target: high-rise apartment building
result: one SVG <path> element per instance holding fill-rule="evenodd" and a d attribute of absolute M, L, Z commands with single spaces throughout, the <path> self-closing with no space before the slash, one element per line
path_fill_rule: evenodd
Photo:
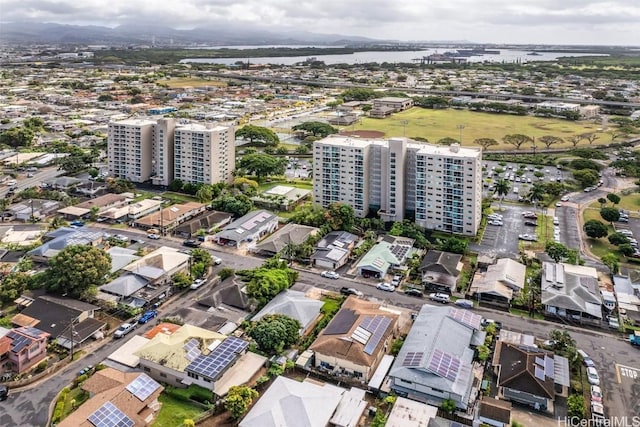
<path fill-rule="evenodd" d="M 212 184 L 220 182 L 231 183 L 233 179 L 232 172 L 235 168 L 234 127 L 193 124 L 179 124 L 172 118 L 162 118 L 157 120 L 143 119 L 131 119 L 110 123 L 108 133 L 108 155 L 110 175 L 139 183 L 151 181 L 155 185 L 167 186 L 177 178 L 185 183 L 197 183 Z"/>
<path fill-rule="evenodd" d="M 386 221 L 400 221 L 406 218 L 412 219 L 420 226 L 430 229 L 472 236 L 477 233 L 481 218 L 482 184 L 482 157 L 480 149 L 461 147 L 457 144 L 446 146 L 421 143 L 406 138 L 376 139 L 355 138 L 333 135 L 314 143 L 313 159 L 314 201 L 324 207 L 336 202 L 347 204 L 353 207 L 357 217 L 365 217 L 372 211 Z"/>
<path fill-rule="evenodd" d="M 152 144 L 154 129 L 156 121 L 144 119 L 130 119 L 121 121 L 108 123 L 108 145 L 107 150 L 109 171 L 111 176 L 122 178 L 133 182 L 140 183 L 149 180 L 152 170 Z"/>
<path fill-rule="evenodd" d="M 188 183 L 205 183 L 209 184 L 223 182 L 230 184 L 234 181 L 232 173 L 235 167 L 235 135 L 233 127 L 220 126 L 210 127 L 199 124 L 189 124 L 175 127 L 174 144 L 174 178 Z"/>

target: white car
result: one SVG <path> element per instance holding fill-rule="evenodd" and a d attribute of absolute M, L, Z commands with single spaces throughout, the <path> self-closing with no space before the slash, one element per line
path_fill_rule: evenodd
<path fill-rule="evenodd" d="M 203 285 L 204 285 L 205 281 L 204 279 L 197 279 L 191 284 L 190 289 L 195 290 L 199 288 Z"/>
<path fill-rule="evenodd" d="M 157 234 L 148 234 L 147 236 L 149 239 L 156 240 L 160 239 L 160 236 Z"/>
<path fill-rule="evenodd" d="M 222 263 L 222 259 L 218 257 L 214 256 L 212 256 L 212 260 L 215 265 L 220 265 Z"/>
<path fill-rule="evenodd" d="M 598 387 L 600 383 L 599 376 L 595 368 L 591 367 L 587 367 L 587 377 L 589 384 L 594 385 L 598 385 Z"/>
<path fill-rule="evenodd" d="M 383 282 L 381 282 L 377 284 L 376 288 L 384 291 L 393 292 L 395 291 L 395 287 L 389 283 Z"/>
<path fill-rule="evenodd" d="M 134 323 L 123 323 L 114 333 L 114 338 L 118 339 L 123 337 L 135 329 L 136 324 Z"/>
<path fill-rule="evenodd" d="M 448 294 L 438 293 L 431 293 L 430 295 L 429 293 L 429 298 L 433 301 L 439 302 L 445 304 L 449 303 L 450 302 L 450 298 Z"/>
<path fill-rule="evenodd" d="M 333 271 L 323 271 L 321 274 L 322 277 L 333 279 L 335 280 L 340 278 L 340 275 L 337 273 Z"/>
<path fill-rule="evenodd" d="M 13 179 L 8 181 L 5 183 L 9 186 L 12 186 L 17 184 L 17 181 Z"/>
<path fill-rule="evenodd" d="M 561 200 L 563 202 L 568 202 L 569 200 L 569 196 L 566 195 L 562 197 Z"/>
<path fill-rule="evenodd" d="M 503 222 L 498 220 L 491 220 L 487 222 L 489 225 L 498 226 L 502 226 L 503 224 Z"/>

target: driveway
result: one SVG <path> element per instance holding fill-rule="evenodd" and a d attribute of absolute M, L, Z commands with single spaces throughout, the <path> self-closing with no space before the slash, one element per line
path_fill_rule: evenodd
<path fill-rule="evenodd" d="M 491 205 L 495 212 L 503 215 L 503 226 L 499 226 L 487 225 L 478 249 L 483 252 L 490 252 L 499 256 L 513 258 L 518 256 L 519 248 L 518 234 L 535 233 L 535 227 L 525 226 L 522 213 L 526 211 L 532 211 L 532 207 L 503 203 L 503 211 L 498 211 L 498 204 Z"/>

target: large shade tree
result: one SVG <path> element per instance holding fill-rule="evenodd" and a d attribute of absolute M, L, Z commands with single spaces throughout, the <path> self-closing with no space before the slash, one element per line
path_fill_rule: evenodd
<path fill-rule="evenodd" d="M 237 130 L 235 134 L 236 138 L 241 138 L 248 139 L 252 143 L 260 143 L 267 146 L 277 146 L 279 142 L 279 138 L 276 133 L 271 130 L 267 128 L 253 125 L 244 125 L 241 129 Z"/>
<path fill-rule="evenodd" d="M 66 294 L 72 297 L 85 297 L 105 283 L 111 268 L 111 256 L 100 248 L 88 245 L 69 245 L 49 260 L 49 267 L 45 281 L 46 288 L 54 293 Z"/>
<path fill-rule="evenodd" d="M 248 330 L 248 335 L 256 341 L 259 349 L 267 353 L 276 354 L 281 352 L 297 342 L 301 326 L 299 321 L 282 314 L 275 314 L 271 315 L 267 315 L 250 326 Z"/>
<path fill-rule="evenodd" d="M 527 144 L 531 144 L 535 141 L 531 137 L 521 134 L 508 134 L 503 137 L 503 141 L 505 144 L 512 145 L 518 150 L 520 149 L 522 145 Z"/>

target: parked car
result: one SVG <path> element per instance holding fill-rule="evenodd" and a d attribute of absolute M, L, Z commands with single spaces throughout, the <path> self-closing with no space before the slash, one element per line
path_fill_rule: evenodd
<path fill-rule="evenodd" d="M 431 293 L 430 295 L 429 293 L 429 298 L 433 301 L 439 302 L 445 304 L 449 303 L 450 302 L 450 298 L 448 294 L 438 293 Z"/>
<path fill-rule="evenodd" d="M 560 200 L 563 202 L 567 202 L 569 201 L 569 197 L 570 196 L 567 195 L 563 196 Z"/>
<path fill-rule="evenodd" d="M 595 363 L 593 361 L 587 353 L 580 349 L 576 351 L 578 352 L 577 353 L 582 359 L 584 367 L 585 366 L 589 368 L 590 367 L 594 368 L 595 367 Z"/>
<path fill-rule="evenodd" d="M 127 236 L 121 235 L 116 235 L 112 237 L 115 239 L 121 242 L 128 242 L 129 240 Z"/>
<path fill-rule="evenodd" d="M 216 265 L 221 265 L 222 261 L 222 259 L 218 257 L 214 256 L 212 256 L 212 260 L 215 266 Z"/>
<path fill-rule="evenodd" d="M 494 220 L 489 220 L 488 223 L 489 225 L 498 226 L 502 226 L 503 224 L 503 222 L 502 221 Z"/>
<path fill-rule="evenodd" d="M 376 288 L 381 290 L 386 291 L 392 292 L 395 291 L 395 287 L 389 283 L 383 282 L 381 282 L 377 284 Z"/>
<path fill-rule="evenodd" d="M 118 339 L 123 337 L 135 329 L 136 324 L 134 323 L 123 323 L 114 333 L 114 338 Z"/>
<path fill-rule="evenodd" d="M 183 246 L 191 247 L 194 248 L 198 248 L 201 244 L 202 243 L 194 239 L 188 239 L 184 241 L 183 242 Z"/>
<path fill-rule="evenodd" d="M 337 273 L 333 271 L 323 271 L 321 274 L 322 277 L 333 279 L 335 280 L 340 278 L 340 275 Z"/>
<path fill-rule="evenodd" d="M 9 394 L 9 388 L 5 385 L 0 385 L 0 401 L 3 401 L 7 399 Z"/>
<path fill-rule="evenodd" d="M 598 373 L 594 367 L 588 367 L 587 370 L 587 379 L 590 385 L 599 385 L 600 382 Z"/>
<path fill-rule="evenodd" d="M 394 275 L 393 280 L 392 278 L 391 284 L 395 287 L 397 287 L 400 283 L 402 279 L 402 276 L 398 275 Z"/>
<path fill-rule="evenodd" d="M 354 288 L 344 287 L 342 287 L 340 291 L 342 295 L 355 295 L 360 297 L 364 294 L 360 291 Z"/>
<path fill-rule="evenodd" d="M 537 235 L 533 234 L 521 234 L 518 236 L 519 240 L 530 241 L 537 241 Z"/>
<path fill-rule="evenodd" d="M 423 297 L 423 294 L 420 290 L 412 288 L 411 288 L 404 290 L 405 295 L 417 297 Z"/>
<path fill-rule="evenodd" d="M 17 184 L 17 181 L 13 179 L 11 180 L 9 180 L 5 183 L 9 186 L 12 186 Z"/>
<path fill-rule="evenodd" d="M 138 323 L 143 324 L 147 323 L 148 322 L 154 318 L 157 317 L 158 313 L 156 310 L 150 310 L 148 311 L 147 311 L 139 318 Z"/>
<path fill-rule="evenodd" d="M 149 239 L 156 240 L 160 239 L 160 236 L 157 234 L 148 234 L 147 236 Z"/>
<path fill-rule="evenodd" d="M 190 285 L 190 289 L 195 290 L 201 287 L 205 282 L 205 280 L 203 279 L 197 279 Z"/>
<path fill-rule="evenodd" d="M 75 220 L 69 223 L 71 224 L 69 225 L 74 226 L 81 227 L 85 225 L 85 222 L 80 220 Z"/>
<path fill-rule="evenodd" d="M 599 386 L 593 385 L 591 387 L 591 401 L 594 402 L 602 402 L 602 392 Z"/>
<path fill-rule="evenodd" d="M 604 405 L 603 407 L 602 403 L 596 402 L 592 402 L 591 405 L 591 415 L 595 425 L 605 424 Z"/>
<path fill-rule="evenodd" d="M 524 224 L 526 226 L 530 226 L 537 227 L 537 222 L 533 221 L 525 221 Z"/>
<path fill-rule="evenodd" d="M 459 307 L 467 309 L 472 309 L 474 306 L 473 301 L 465 299 L 457 299 L 454 304 Z"/>

